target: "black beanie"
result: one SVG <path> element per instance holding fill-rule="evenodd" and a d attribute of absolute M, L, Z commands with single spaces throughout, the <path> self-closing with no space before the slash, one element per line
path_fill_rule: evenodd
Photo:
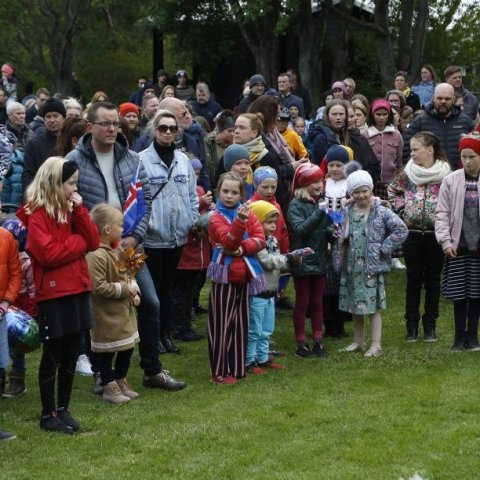
<path fill-rule="evenodd" d="M 53 98 L 49 98 L 45 103 L 41 111 L 41 116 L 44 118 L 47 113 L 54 112 L 61 114 L 65 119 L 66 115 L 66 111 L 65 108 L 63 104 L 60 100 Z"/>

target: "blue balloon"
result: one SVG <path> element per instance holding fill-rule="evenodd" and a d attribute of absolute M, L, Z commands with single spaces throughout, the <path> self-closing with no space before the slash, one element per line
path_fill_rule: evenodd
<path fill-rule="evenodd" d="M 26 353 L 36 350 L 41 344 L 38 325 L 35 319 L 22 310 L 15 307 L 10 307 L 5 316 L 7 324 L 8 338 L 9 346 Z"/>

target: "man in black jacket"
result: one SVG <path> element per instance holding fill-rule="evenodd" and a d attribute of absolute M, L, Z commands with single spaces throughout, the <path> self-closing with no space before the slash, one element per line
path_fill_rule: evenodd
<path fill-rule="evenodd" d="M 447 83 L 443 83 L 436 86 L 432 102 L 427 108 L 425 112 L 417 117 L 410 125 L 404 135 L 404 147 L 403 154 L 404 164 L 406 164 L 410 157 L 410 140 L 416 132 L 427 131 L 434 133 L 439 138 L 440 143 L 446 154 L 449 160 L 452 170 L 460 169 L 460 157 L 458 146 L 461 135 L 469 132 L 473 130 L 474 124 L 459 108 L 454 105 L 455 97 L 453 87 Z"/>
<path fill-rule="evenodd" d="M 53 98 L 49 98 L 45 103 L 39 114 L 44 118 L 45 127 L 45 131 L 28 140 L 25 148 L 24 165 L 24 169 L 22 177 L 23 189 L 24 192 L 35 176 L 36 173 L 45 160 L 54 155 L 54 149 L 57 143 L 62 126 L 66 116 L 66 111 L 63 104 L 60 100 Z"/>

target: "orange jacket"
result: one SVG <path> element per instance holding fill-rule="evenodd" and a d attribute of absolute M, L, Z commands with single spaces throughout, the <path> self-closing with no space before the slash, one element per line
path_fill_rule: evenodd
<path fill-rule="evenodd" d="M 11 233 L 0 227 L 0 302 L 5 300 L 12 304 L 14 303 L 21 287 L 22 281 L 22 273 L 18 253 L 17 245 Z"/>

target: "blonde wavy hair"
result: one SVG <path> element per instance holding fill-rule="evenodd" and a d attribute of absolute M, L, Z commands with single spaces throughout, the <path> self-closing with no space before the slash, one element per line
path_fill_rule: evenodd
<path fill-rule="evenodd" d="M 103 203 L 97 205 L 90 211 L 90 216 L 92 220 L 95 224 L 100 235 L 104 232 L 105 228 L 110 226 L 115 221 L 115 217 L 119 218 L 123 216 L 122 211 L 115 207 L 109 204 Z"/>
<path fill-rule="evenodd" d="M 68 213 L 72 211 L 72 204 L 64 195 L 62 178 L 63 166 L 65 159 L 61 157 L 50 157 L 43 163 L 26 191 L 26 201 L 25 212 L 29 215 L 39 208 L 44 208 L 48 216 L 55 218 L 58 223 L 66 223 Z"/>

